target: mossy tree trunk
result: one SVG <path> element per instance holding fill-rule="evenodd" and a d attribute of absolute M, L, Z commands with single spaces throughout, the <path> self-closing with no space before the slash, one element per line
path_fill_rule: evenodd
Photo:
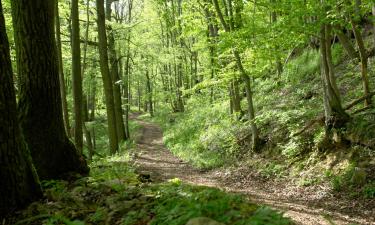
<path fill-rule="evenodd" d="M 0 218 L 16 209 L 24 206 L 34 200 L 42 196 L 41 188 L 34 168 L 32 164 L 30 154 L 22 136 L 17 115 L 15 91 L 13 85 L 13 75 L 10 57 L 8 40 L 6 35 L 5 24 L 1 0 L 0 1 L 0 116 L 0 175 L 1 179 L 0 192 Z"/>
<path fill-rule="evenodd" d="M 54 29 L 55 9 L 55 1 L 33 0 L 12 0 L 11 2 L 16 48 L 18 73 L 20 80 L 20 89 L 19 104 L 20 122 L 24 132 L 25 139 L 28 144 L 37 172 L 41 179 L 56 179 L 69 172 L 76 172 L 84 174 L 88 173 L 88 167 L 84 159 L 69 140 L 64 129 L 60 89 L 58 64 Z"/>

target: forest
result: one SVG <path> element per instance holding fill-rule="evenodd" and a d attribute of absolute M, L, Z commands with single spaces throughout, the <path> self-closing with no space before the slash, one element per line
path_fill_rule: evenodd
<path fill-rule="evenodd" d="M 118 225 L 293 225 L 375 225 L 375 110 L 373 98 L 375 94 L 375 0 L 0 0 L 0 225 L 61 225 Z"/>

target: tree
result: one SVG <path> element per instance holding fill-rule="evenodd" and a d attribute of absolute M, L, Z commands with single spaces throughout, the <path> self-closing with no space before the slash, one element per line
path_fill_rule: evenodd
<path fill-rule="evenodd" d="M 248 118 L 250 122 L 250 125 L 252 133 L 252 149 L 256 150 L 257 149 L 259 148 L 259 142 L 260 142 L 258 129 L 254 120 L 255 120 L 255 113 L 253 101 L 253 94 L 251 86 L 251 81 L 249 76 L 243 65 L 242 60 L 240 54 L 237 49 L 233 48 L 232 51 L 233 54 L 239 71 L 242 79 L 244 81 L 246 93 L 246 97 L 248 105 Z M 232 31 L 230 24 L 227 23 L 221 11 L 219 3 L 217 0 L 213 0 L 214 8 L 215 6 L 216 13 L 226 33 L 231 33 Z"/>
<path fill-rule="evenodd" d="M 82 103 L 82 86 L 81 63 L 80 38 L 79 17 L 78 0 L 72 0 L 71 4 L 71 11 L 72 33 L 71 31 L 72 39 L 71 37 L 72 45 L 71 49 L 72 55 L 72 75 L 73 89 L 74 111 L 74 137 L 75 145 L 79 152 L 82 153 L 83 143 L 83 125 L 82 110 L 83 112 Z"/>
<path fill-rule="evenodd" d="M 39 182 L 36 172 L 32 164 L 30 154 L 21 132 L 17 115 L 16 100 L 13 84 L 13 75 L 10 57 L 8 40 L 6 35 L 5 24 L 1 0 L 0 1 L 0 116 L 0 176 L 2 180 L 0 187 L 1 196 L 0 199 L 0 218 L 11 212 L 15 209 L 22 207 L 34 200 L 42 196 L 41 188 Z"/>
<path fill-rule="evenodd" d="M 324 100 L 325 118 L 326 129 L 329 131 L 333 128 L 342 128 L 349 119 L 349 117 L 344 110 L 341 103 L 340 93 L 339 92 L 336 83 L 332 61 L 331 46 L 331 26 L 328 24 L 323 24 L 321 28 L 320 35 L 320 39 L 321 65 L 321 76 L 322 74 L 324 96 L 323 97 Z"/>
<path fill-rule="evenodd" d="M 108 128 L 110 147 L 110 153 L 115 154 L 118 150 L 118 138 L 116 124 L 115 107 L 114 102 L 113 89 L 113 85 L 108 64 L 107 39 L 105 23 L 105 19 L 104 0 L 96 0 L 97 12 L 97 20 L 98 32 L 99 44 L 100 66 L 104 89 L 105 99 L 107 114 L 108 124 Z"/>
<path fill-rule="evenodd" d="M 84 159 L 69 140 L 64 129 L 62 112 L 58 65 L 55 36 L 54 37 L 55 1 L 31 0 L 13 0 L 11 3 L 17 60 L 17 67 L 20 83 L 19 110 L 21 127 L 23 128 L 25 139 L 28 144 L 37 172 L 41 179 L 52 179 L 59 178 L 69 172 L 76 172 L 84 174 L 88 173 L 88 168 Z"/>
<path fill-rule="evenodd" d="M 57 0 L 55 2 L 55 28 L 56 36 L 57 50 L 59 66 L 59 75 L 60 89 L 62 101 L 63 117 L 65 129 L 68 136 L 70 136 L 70 125 L 69 118 L 68 105 L 67 98 L 65 81 L 63 64 L 62 55 L 61 33 L 61 31 L 59 13 L 59 9 L 58 2 Z"/>
<path fill-rule="evenodd" d="M 108 46 L 109 58 L 111 67 L 110 68 L 110 72 L 113 88 L 114 106 L 116 121 L 116 126 L 118 138 L 118 141 L 125 141 L 127 138 L 124 125 L 123 114 L 121 94 L 121 90 L 120 87 L 121 81 L 119 73 L 119 60 L 117 57 L 115 46 L 115 39 L 114 32 L 111 26 L 108 26 Z M 114 0 L 106 0 L 106 18 L 108 21 L 112 21 L 112 12 L 111 5 Z"/>

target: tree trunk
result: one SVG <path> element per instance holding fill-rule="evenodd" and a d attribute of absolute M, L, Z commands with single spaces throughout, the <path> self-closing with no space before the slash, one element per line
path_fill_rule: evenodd
<path fill-rule="evenodd" d="M 82 111 L 82 86 L 81 63 L 80 37 L 79 18 L 78 0 L 72 0 L 71 4 L 71 10 L 72 32 L 72 49 L 71 47 L 72 55 L 72 73 L 73 91 L 74 113 L 74 138 L 75 146 L 82 155 L 83 145 L 83 129 L 82 124 L 83 126 Z"/>
<path fill-rule="evenodd" d="M 241 113 L 242 109 L 241 108 L 241 99 L 239 93 L 239 84 L 237 79 L 235 78 L 231 84 L 232 86 L 232 93 L 233 111 L 236 113 Z"/>
<path fill-rule="evenodd" d="M 130 74 L 130 43 L 129 38 L 130 40 L 130 34 L 128 37 L 126 61 L 125 66 L 124 86 L 124 90 L 125 108 L 125 127 L 126 137 L 130 139 L 129 121 L 130 101 L 129 100 L 130 84 L 129 80 Z"/>
<path fill-rule="evenodd" d="M 283 71 L 283 65 L 280 58 L 279 53 L 280 49 L 279 46 L 277 46 L 275 47 L 276 55 L 276 68 L 278 77 L 280 78 Z M 273 23 L 273 24 L 277 23 L 277 12 L 274 10 L 272 10 L 271 15 L 271 23 Z M 276 4 L 276 0 L 270 0 L 271 4 L 275 5 Z"/>
<path fill-rule="evenodd" d="M 63 64 L 62 56 L 61 35 L 59 12 L 58 1 L 56 0 L 55 3 L 56 16 L 55 23 L 56 35 L 57 49 L 59 68 L 59 77 L 60 87 L 63 115 L 64 125 L 67 135 L 70 136 L 70 131 L 71 129 L 69 119 L 68 103 L 67 102 L 66 89 Z"/>
<path fill-rule="evenodd" d="M 321 58 L 322 63 L 321 64 L 322 68 L 321 70 L 323 74 L 322 76 L 323 80 L 325 112 L 325 118 L 326 130 L 328 131 L 334 128 L 342 128 L 349 119 L 349 117 L 343 109 L 341 103 L 340 97 L 338 92 L 334 89 L 335 83 L 334 74 L 332 68 L 334 66 L 330 65 L 332 61 L 332 57 L 330 49 L 331 47 L 330 34 L 328 33 L 331 29 L 327 29 L 327 25 L 322 25 L 320 36 Z"/>
<path fill-rule="evenodd" d="M 86 126 L 86 123 L 84 123 L 83 126 L 83 130 L 85 134 L 85 136 L 88 152 L 88 160 L 91 161 L 92 161 L 92 157 L 94 152 L 92 139 L 91 134 L 91 129 Z M 88 97 L 84 96 L 83 101 L 83 111 L 84 121 L 86 122 L 90 122 L 88 108 L 88 103 L 87 98 Z"/>
<path fill-rule="evenodd" d="M 248 105 L 248 118 L 250 122 L 250 125 L 252 133 L 252 148 L 255 152 L 256 151 L 258 150 L 260 146 L 259 145 L 260 141 L 259 136 L 258 129 L 255 122 L 255 109 L 254 111 L 252 92 L 251 85 L 251 81 L 244 68 L 243 67 L 241 59 L 239 53 L 235 50 L 233 50 L 234 55 L 236 60 L 237 66 L 240 72 L 241 76 L 241 77 L 244 81 L 246 93 L 246 97 Z"/>
<path fill-rule="evenodd" d="M 152 89 L 151 84 L 151 80 L 149 74 L 149 70 L 146 70 L 146 85 L 147 87 L 148 107 L 151 118 L 152 117 L 154 116 L 153 113 L 154 113 L 153 106 Z"/>
<path fill-rule="evenodd" d="M 260 141 L 259 136 L 258 129 L 255 122 L 255 112 L 253 104 L 253 99 L 251 85 L 251 80 L 243 66 L 241 58 L 239 53 L 237 50 L 233 49 L 232 51 L 235 58 L 236 63 L 242 79 L 243 79 L 245 85 L 247 104 L 248 102 L 248 116 L 252 133 L 252 149 L 256 151 L 258 150 L 260 146 L 259 145 Z M 231 33 L 230 26 L 226 23 L 217 0 L 213 0 L 213 2 L 217 15 L 218 16 L 225 31 L 226 32 Z"/>
<path fill-rule="evenodd" d="M 361 74 L 363 87 L 365 96 L 368 96 L 370 91 L 369 88 L 368 69 L 368 57 L 362 36 L 359 30 L 355 21 L 351 18 L 350 21 L 359 51 L 360 58 L 361 64 Z M 368 97 L 365 101 L 365 107 L 369 106 L 371 103 L 371 97 Z"/>
<path fill-rule="evenodd" d="M 61 99 L 56 44 L 54 36 L 55 2 L 51 1 L 36 0 L 32 1 L 24 0 L 11 0 L 17 59 L 17 67 L 21 84 L 19 102 L 20 121 L 34 162 L 39 175 L 41 179 L 53 179 L 60 178 L 64 173 L 71 172 L 77 172 L 85 174 L 89 171 L 84 159 L 69 140 L 65 132 L 62 115 Z"/>
<path fill-rule="evenodd" d="M 117 57 L 115 46 L 115 40 L 113 31 L 111 26 L 108 26 L 108 50 L 110 65 L 111 65 L 110 72 L 112 81 L 115 112 L 116 122 L 116 127 L 118 139 L 118 142 L 124 141 L 127 139 L 125 129 L 123 115 L 122 103 L 121 94 L 121 83 L 118 81 L 121 81 L 119 74 L 119 64 L 118 66 L 119 61 Z M 111 4 L 114 0 L 106 0 L 106 19 L 110 22 L 112 19 L 112 15 Z"/>
<path fill-rule="evenodd" d="M 342 27 L 338 26 L 335 26 L 335 32 L 339 40 L 339 41 L 343 47 L 350 58 L 351 59 L 359 58 L 358 57 L 358 55 L 351 42 L 350 43 L 350 39 L 342 32 Z"/>
<path fill-rule="evenodd" d="M 114 104 L 113 87 L 112 79 L 111 78 L 108 63 L 107 40 L 105 24 L 104 0 L 96 0 L 97 12 L 97 20 L 98 30 L 99 44 L 100 66 L 103 81 L 105 98 L 106 100 L 106 108 L 107 112 L 108 128 L 110 147 L 110 153 L 115 154 L 118 150 L 118 138 L 116 124 L 115 108 Z"/>
<path fill-rule="evenodd" d="M 2 4 L 0 0 L 0 116 L 0 175 L 1 179 L 0 192 L 0 218 L 4 218 L 7 214 L 12 212 L 16 209 L 23 207 L 42 196 L 41 188 L 39 182 L 36 172 L 32 164 L 30 153 L 22 136 L 17 115 L 16 98 L 13 83 L 13 75 L 10 57 L 8 40 L 6 35 L 5 22 L 3 14 Z"/>

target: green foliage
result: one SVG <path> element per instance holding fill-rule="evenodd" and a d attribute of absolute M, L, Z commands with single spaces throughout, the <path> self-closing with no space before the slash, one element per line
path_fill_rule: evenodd
<path fill-rule="evenodd" d="M 345 192 L 349 193 L 352 198 L 358 198 L 360 197 L 370 199 L 375 197 L 375 186 L 374 182 L 370 180 L 366 180 L 366 173 L 361 169 L 359 169 L 355 163 L 351 163 L 350 165 L 345 168 L 343 172 L 336 174 L 329 170 L 325 172 L 325 176 L 330 180 L 333 190 L 339 192 L 345 191 Z"/>
<path fill-rule="evenodd" d="M 364 186 L 362 192 L 363 196 L 366 198 L 370 198 L 374 199 L 375 197 L 375 183 L 373 182 L 374 183 L 369 183 Z"/>
<path fill-rule="evenodd" d="M 172 118 L 166 108 L 158 110 L 154 120 L 163 126 L 164 132 L 164 141 L 169 149 L 176 155 L 200 168 L 211 168 L 220 166 L 236 154 L 237 147 L 236 142 L 236 131 L 241 124 L 228 115 L 226 101 L 211 105 L 206 101 L 198 98 L 191 98 L 187 105 L 187 111 L 183 114 L 175 114 Z"/>
<path fill-rule="evenodd" d="M 313 49 L 309 49 L 305 51 L 303 51 L 302 55 L 296 58 L 286 65 L 285 69 L 284 67 L 283 77 L 292 83 L 298 83 L 305 80 L 310 79 L 312 75 L 316 76 L 319 71 L 320 63 L 320 55 L 318 51 Z"/>
<path fill-rule="evenodd" d="M 150 224 L 160 224 L 181 225 L 185 224 L 191 218 L 203 216 L 208 217 L 227 224 L 241 225 L 250 224 L 248 225 L 267 224 L 272 225 L 281 224 L 291 224 L 289 220 L 283 218 L 282 214 L 277 213 L 273 210 L 255 205 L 246 203 L 243 196 L 235 195 L 229 195 L 217 189 L 202 187 L 195 187 L 183 184 L 180 185 L 171 183 L 153 187 L 153 190 L 158 192 L 156 206 L 153 211 L 156 215 Z"/>

